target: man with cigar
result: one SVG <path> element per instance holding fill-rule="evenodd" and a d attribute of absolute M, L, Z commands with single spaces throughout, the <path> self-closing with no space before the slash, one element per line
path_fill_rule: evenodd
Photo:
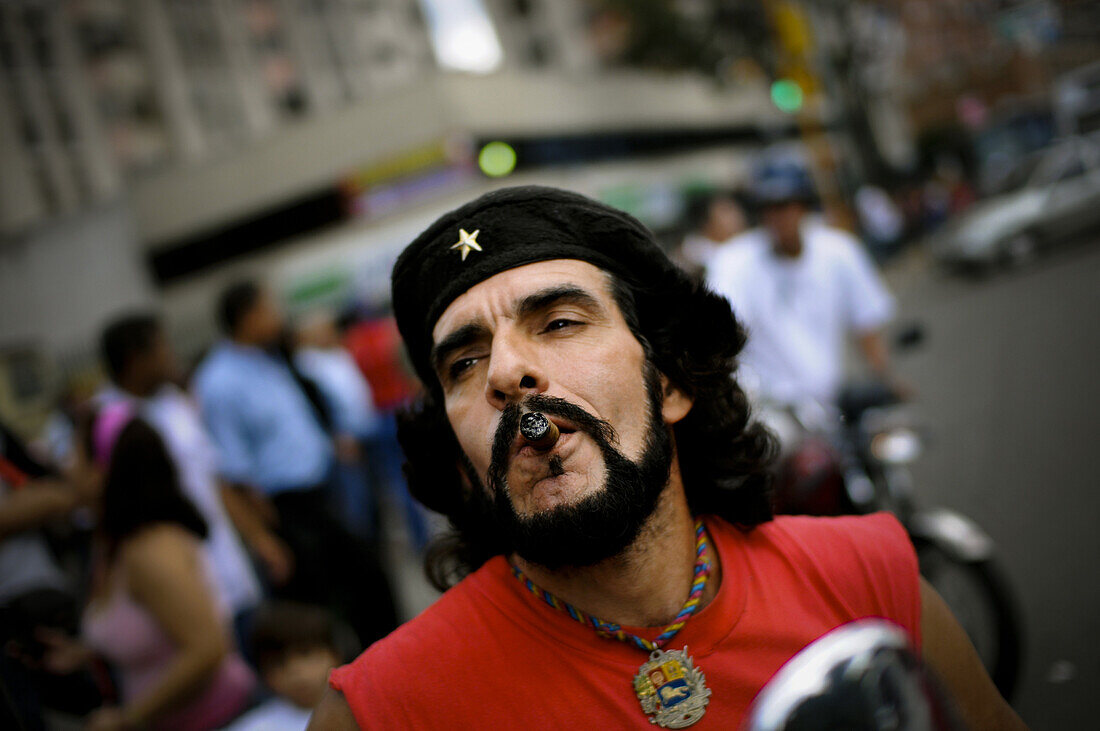
<path fill-rule="evenodd" d="M 723 300 L 670 264 L 648 230 L 628 215 L 573 193 L 535 186 L 497 190 L 439 218 L 405 250 L 393 270 L 393 308 L 410 357 L 426 387 L 421 403 L 400 425 L 411 491 L 427 506 L 448 516 L 454 530 L 428 553 L 428 572 L 437 585 L 452 586 L 437 603 L 332 675 L 329 693 L 313 715 L 312 728 L 512 728 L 735 727 L 762 686 L 794 654 L 828 630 L 860 617 L 885 616 L 902 626 L 954 692 L 967 721 L 976 729 L 1023 726 L 990 683 L 965 635 L 939 597 L 919 579 L 913 550 L 902 527 L 888 514 L 830 519 L 771 517 L 765 471 L 774 449 L 769 433 L 749 420 L 747 398 L 730 375 L 746 336 Z"/>

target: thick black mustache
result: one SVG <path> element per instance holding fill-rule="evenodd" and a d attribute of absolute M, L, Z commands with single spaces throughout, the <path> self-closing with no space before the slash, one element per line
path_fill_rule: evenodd
<path fill-rule="evenodd" d="M 532 394 L 519 403 L 509 403 L 502 413 L 494 438 L 488 475 L 489 487 L 494 491 L 503 489 L 511 448 L 518 434 L 520 419 L 525 409 L 539 411 L 547 415 L 560 417 L 572 423 L 578 431 L 588 434 L 605 454 L 618 442 L 617 433 L 609 423 L 590 414 L 582 408 L 562 398 L 538 394 Z"/>

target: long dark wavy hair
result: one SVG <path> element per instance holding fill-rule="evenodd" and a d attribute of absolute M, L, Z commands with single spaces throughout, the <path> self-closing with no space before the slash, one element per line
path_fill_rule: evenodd
<path fill-rule="evenodd" d="M 695 400 L 689 414 L 673 426 L 679 465 L 689 505 L 694 514 L 714 514 L 745 530 L 772 519 L 769 466 L 776 453 L 776 439 L 759 423 L 750 421 L 750 409 L 745 393 L 731 376 L 746 338 L 726 299 L 708 290 L 700 281 L 682 277 L 657 291 L 609 274 L 612 294 L 633 334 L 642 345 L 648 358 L 673 384 Z M 405 472 L 410 492 L 427 507 L 448 517 L 452 529 L 435 540 L 425 556 L 425 569 L 431 584 L 444 591 L 493 557 L 513 551 L 484 508 L 485 501 L 471 496 L 471 482 L 462 475 L 469 466 L 444 412 L 441 386 L 434 381 L 414 406 L 398 416 L 398 438 L 406 454 Z"/>
<path fill-rule="evenodd" d="M 172 523 L 180 526 L 201 540 L 207 536 L 208 526 L 194 504 L 182 493 L 176 467 L 163 441 L 154 428 L 139 418 L 134 418 L 123 427 L 112 449 L 103 487 L 101 524 L 100 529 L 105 539 L 108 558 L 114 556 L 121 543 L 147 525 L 154 523 Z"/>

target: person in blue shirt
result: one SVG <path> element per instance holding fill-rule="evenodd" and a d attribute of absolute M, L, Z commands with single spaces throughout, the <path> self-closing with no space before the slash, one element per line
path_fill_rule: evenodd
<path fill-rule="evenodd" d="M 301 320 L 295 335 L 294 366 L 317 385 L 332 416 L 337 465 L 334 482 L 338 492 L 339 514 L 349 528 L 363 536 L 377 536 L 378 498 L 370 478 L 367 449 L 379 426 L 380 418 L 375 409 L 370 387 L 351 354 L 342 346 L 334 319 L 329 312 L 318 310 Z"/>
<path fill-rule="evenodd" d="M 335 461 L 330 419 L 315 386 L 302 376 L 279 348 L 285 324 L 273 297 L 255 282 L 240 282 L 229 287 L 220 298 L 218 319 L 227 338 L 215 346 L 197 370 L 193 385 L 206 423 L 219 452 L 219 470 L 223 478 L 253 502 L 255 519 L 264 521 L 290 546 L 294 564 L 284 585 L 275 587 L 275 594 L 288 598 L 324 603 L 353 627 L 363 642 L 368 644 L 396 627 L 396 615 L 389 585 L 372 544 L 348 532 L 334 515 L 328 502 Z"/>

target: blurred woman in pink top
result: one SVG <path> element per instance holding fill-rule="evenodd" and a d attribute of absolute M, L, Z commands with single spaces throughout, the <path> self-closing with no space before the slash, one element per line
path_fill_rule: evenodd
<path fill-rule="evenodd" d="M 97 731 L 138 728 L 194 730 L 220 727 L 245 709 L 255 685 L 255 677 L 231 642 L 225 611 L 217 603 L 199 545 L 207 530 L 202 517 L 180 492 L 175 468 L 160 437 L 149 425 L 134 417 L 130 406 L 122 403 L 105 406 L 96 417 L 87 441 L 92 455 L 105 471 L 100 520 L 101 537 L 90 602 L 83 617 L 83 632 L 86 645 L 106 659 L 118 674 L 121 706 L 100 708 L 88 719 L 88 728 Z"/>

